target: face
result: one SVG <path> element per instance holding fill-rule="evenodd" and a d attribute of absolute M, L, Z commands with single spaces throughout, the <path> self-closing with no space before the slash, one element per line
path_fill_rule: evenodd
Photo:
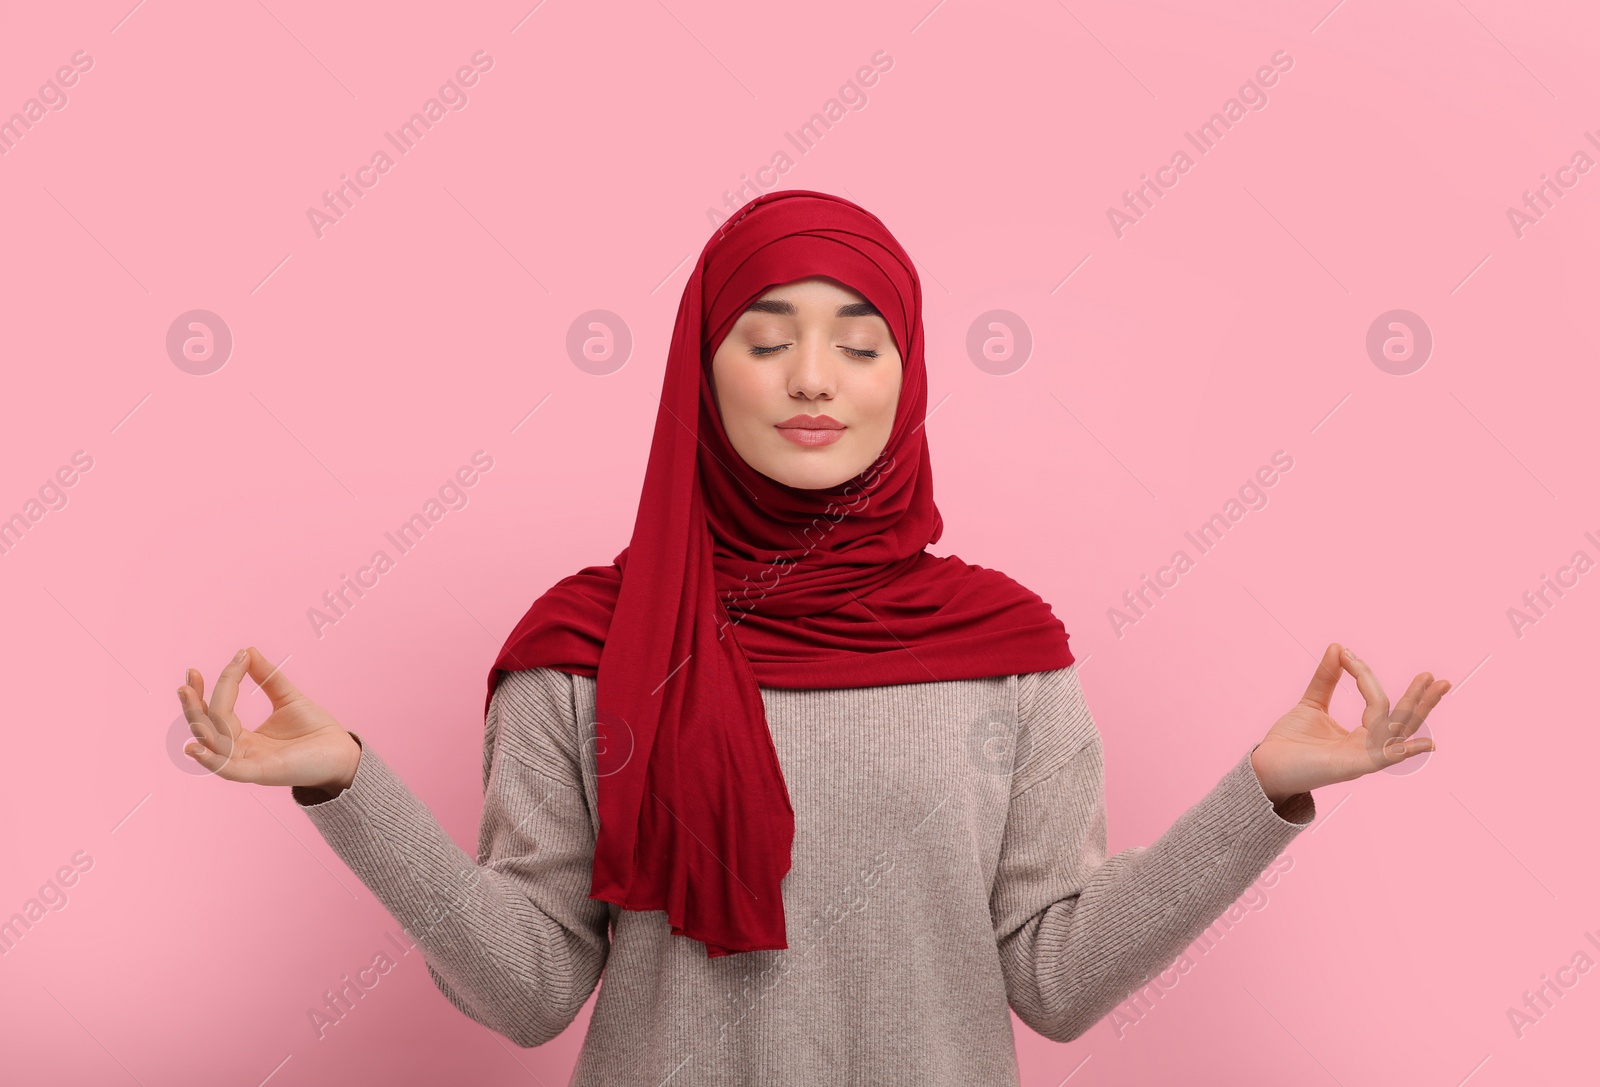
<path fill-rule="evenodd" d="M 834 279 L 816 276 L 780 285 L 761 295 L 737 320 L 711 360 L 713 392 L 724 428 L 736 452 L 753 468 L 777 482 L 801 489 L 827 489 L 848 481 L 872 464 L 887 445 L 898 402 L 903 372 L 902 360 L 885 320 L 865 297 Z"/>

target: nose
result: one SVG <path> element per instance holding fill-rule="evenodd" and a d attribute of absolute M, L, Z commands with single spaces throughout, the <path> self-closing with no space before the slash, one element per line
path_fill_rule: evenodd
<path fill-rule="evenodd" d="M 826 338 L 809 337 L 804 346 L 798 344 L 786 355 L 791 362 L 788 377 L 788 390 L 791 397 L 799 396 L 808 400 L 820 398 L 832 399 L 836 391 L 838 378 L 837 361 L 833 358 Z"/>

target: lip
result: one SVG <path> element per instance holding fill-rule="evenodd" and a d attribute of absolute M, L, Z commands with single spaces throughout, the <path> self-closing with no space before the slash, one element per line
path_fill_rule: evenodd
<path fill-rule="evenodd" d="M 785 438 L 799 445 L 816 447 L 830 445 L 841 438 L 845 428 L 843 424 L 825 415 L 810 416 L 801 414 L 775 425 Z"/>
<path fill-rule="evenodd" d="M 812 415 L 799 414 L 776 425 L 779 429 L 788 428 L 838 430 L 843 430 L 845 425 L 826 415 Z"/>

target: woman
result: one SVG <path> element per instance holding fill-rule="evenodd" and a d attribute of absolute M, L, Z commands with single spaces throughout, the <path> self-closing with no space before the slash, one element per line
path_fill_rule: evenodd
<path fill-rule="evenodd" d="M 923 422 L 927 405 L 920 285 L 910 259 L 877 218 L 837 196 L 789 189 L 755 198 L 709 240 L 682 294 L 633 538 L 610 566 L 586 568 L 549 589 L 512 632 L 489 674 L 484 751 L 485 802 L 477 859 L 462 851 L 371 747 L 300 693 L 254 648 L 222 670 L 208 707 L 197 671 L 179 691 L 201 765 L 230 780 L 287 786 L 321 833 L 422 947 L 434 981 L 458 1009 L 523 1046 L 538 1046 L 566 1029 L 607 968 L 573 1083 L 746 1083 L 1017 1084 L 1009 1011 L 1058 1042 L 1076 1037 L 1168 963 L 1235 900 L 1314 817 L 1312 788 L 1364 775 L 1434 748 L 1414 733 L 1450 685 L 1421 673 L 1392 712 L 1371 669 L 1337 644 L 1328 647 L 1302 699 L 1153 845 L 1107 856 L 1101 739 L 1082 696 L 1065 630 L 1042 599 L 1002 573 L 925 551 L 941 534 Z M 1351 673 L 1367 703 L 1362 726 L 1346 732 L 1326 712 L 1341 670 Z M 231 709 L 245 673 L 260 682 L 275 710 L 254 732 Z"/>

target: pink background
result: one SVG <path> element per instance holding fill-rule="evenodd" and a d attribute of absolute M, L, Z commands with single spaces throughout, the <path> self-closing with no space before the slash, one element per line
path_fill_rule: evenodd
<path fill-rule="evenodd" d="M 583 4 L 348 10 L 296 0 L 224 5 L 122 2 L 14 7 L 0 36 L 0 120 L 21 109 L 81 49 L 93 65 L 0 160 L 5 217 L 0 518 L 20 512 L 80 449 L 93 463 L 0 561 L 7 690 L 0 919 L 22 909 L 75 854 L 91 868 L 0 963 L 5 1080 L 61 1083 L 485 1083 L 566 1082 L 589 1012 L 549 1046 L 523 1052 L 450 1008 L 414 952 L 319 1042 L 306 1011 L 399 928 L 279 790 L 183 773 L 166 744 L 185 665 L 214 674 L 239 645 L 259 645 L 305 692 L 376 743 L 464 848 L 476 844 L 484 675 L 503 637 L 539 592 L 628 542 L 678 295 L 728 190 L 788 149 L 795 166 L 766 184 L 841 193 L 880 215 L 918 262 L 925 290 L 933 458 L 946 535 L 932 550 L 1003 570 L 1046 597 L 1068 628 L 1106 749 L 1111 848 L 1149 844 L 1301 695 L 1322 646 L 1340 640 L 1373 663 L 1393 698 L 1424 668 L 1457 684 L 1429 725 L 1440 750 L 1406 769 L 1327 788 L 1267 898 L 1131 1028 L 1106 1020 L 1065 1046 L 1016 1025 L 1024 1084 L 1535 1084 L 1591 1075 L 1600 974 L 1590 974 L 1519 1038 L 1506 1012 L 1600 934 L 1592 800 L 1597 755 L 1591 687 L 1600 576 L 1590 571 L 1520 632 L 1510 609 L 1600 536 L 1593 449 L 1600 174 L 1581 175 L 1539 222 L 1515 229 L 1507 211 L 1582 150 L 1600 162 L 1595 13 L 1577 4 L 1059 4 Z M 414 551 L 320 638 L 306 614 L 480 449 L 494 465 Z M 494 59 L 467 97 L 319 239 L 306 215 L 480 49 Z M 165 346 L 174 319 L 196 308 L 216 315 L 234 341 L 224 366 L 203 377 L 180 370 Z M 574 364 L 568 328 L 593 309 L 611 312 L 634 340 L 622 368 L 597 376 Z M 1398 308 L 1434 339 L 1424 366 L 1389 374 L 1367 352 L 1374 319 Z M 1281 449 L 1294 464 L 1206 555 L 1185 540 Z M 893 63 L 807 154 L 786 139 L 881 50 Z M 1207 155 L 1186 140 L 1281 51 L 1293 64 Z M 1182 148 L 1195 165 L 1119 238 L 1107 211 Z M 1033 347 L 989 374 L 966 348 L 975 318 L 998 308 Z M 1181 547 L 1196 565 L 1120 635 L 1107 613 Z M 1360 705 L 1347 681 L 1333 712 L 1353 728 Z M 240 700 L 248 724 L 264 715 L 259 694 Z"/>

